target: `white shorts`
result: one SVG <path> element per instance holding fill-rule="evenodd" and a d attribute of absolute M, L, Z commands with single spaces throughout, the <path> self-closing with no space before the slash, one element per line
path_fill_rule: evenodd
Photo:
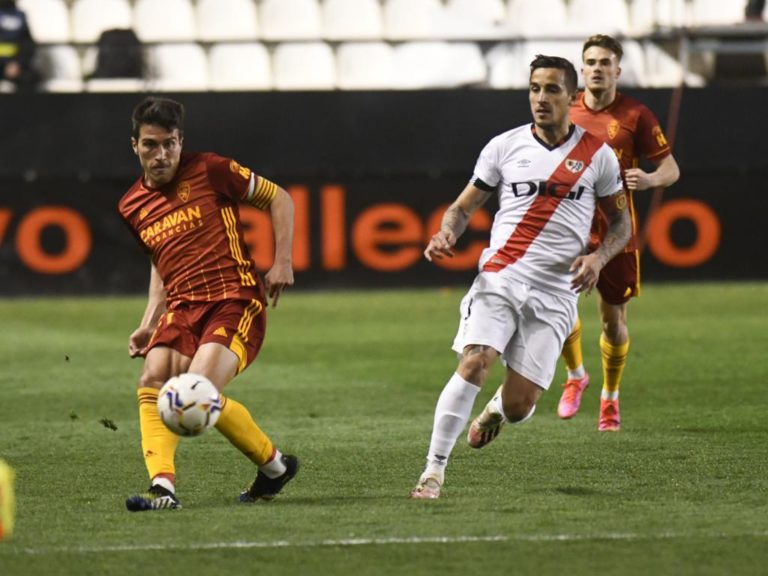
<path fill-rule="evenodd" d="M 510 278 L 502 273 L 490 272 L 481 272 L 460 304 L 461 321 L 452 349 L 461 354 L 467 345 L 487 345 L 498 351 L 507 367 L 515 371 L 547 391 L 551 384 L 564 342 L 571 331 L 577 316 L 577 300 L 543 291 L 529 285 Z"/>

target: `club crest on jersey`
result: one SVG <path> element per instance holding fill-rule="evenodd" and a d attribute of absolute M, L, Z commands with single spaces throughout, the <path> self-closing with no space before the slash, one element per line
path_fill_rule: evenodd
<path fill-rule="evenodd" d="M 585 165 L 584 161 L 570 159 L 566 159 L 565 163 L 565 167 L 572 173 L 576 174 L 580 172 L 584 169 Z"/>
<path fill-rule="evenodd" d="M 249 168 L 242 166 L 237 162 L 235 160 L 231 160 L 229 164 L 229 169 L 234 173 L 240 174 L 240 176 L 247 180 L 251 177 L 251 171 Z"/>
<path fill-rule="evenodd" d="M 620 126 L 619 122 L 614 119 L 609 122 L 607 126 L 607 132 L 609 139 L 615 138 L 619 132 Z"/>
<path fill-rule="evenodd" d="M 183 202 L 187 202 L 189 198 L 190 194 L 190 190 L 191 188 L 189 182 L 185 181 L 181 181 L 177 187 L 177 195 Z"/>

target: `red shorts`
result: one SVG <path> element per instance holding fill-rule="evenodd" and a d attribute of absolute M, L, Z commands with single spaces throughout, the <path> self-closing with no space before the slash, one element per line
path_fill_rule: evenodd
<path fill-rule="evenodd" d="M 163 314 L 147 348 L 147 351 L 156 346 L 167 346 L 192 359 L 200 345 L 211 342 L 222 344 L 234 352 L 239 358 L 238 373 L 245 369 L 257 356 L 264 340 L 266 328 L 266 313 L 264 304 L 256 299 L 251 300 L 228 300 L 216 302 L 182 303 Z"/>
<path fill-rule="evenodd" d="M 619 305 L 627 302 L 633 297 L 637 296 L 639 292 L 638 257 L 637 252 L 622 252 L 608 262 L 605 267 L 601 270 L 597 284 L 597 288 L 604 302 L 614 305 Z"/>

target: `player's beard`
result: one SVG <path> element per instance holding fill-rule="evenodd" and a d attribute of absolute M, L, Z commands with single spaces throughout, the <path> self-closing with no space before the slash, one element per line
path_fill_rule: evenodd
<path fill-rule="evenodd" d="M 534 122 L 535 126 L 541 130 L 548 132 L 548 131 L 552 131 L 557 127 L 556 123 L 552 120 L 543 121 L 535 120 Z"/>

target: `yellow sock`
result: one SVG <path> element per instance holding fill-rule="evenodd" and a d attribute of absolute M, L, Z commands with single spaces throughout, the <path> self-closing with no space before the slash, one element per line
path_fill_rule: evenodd
<path fill-rule="evenodd" d="M 579 318 L 577 317 L 576 322 L 570 334 L 565 341 L 562 352 L 562 355 L 569 371 L 574 371 L 583 365 L 582 345 L 581 341 L 582 331 L 582 326 Z"/>
<path fill-rule="evenodd" d="M 175 478 L 175 452 L 180 438 L 168 429 L 163 423 L 159 415 L 157 407 L 158 389 L 145 387 L 138 390 L 139 415 L 143 454 L 150 480 L 161 474 L 173 483 Z"/>
<path fill-rule="evenodd" d="M 614 345 L 607 341 L 602 333 L 600 339 L 600 346 L 602 358 L 603 372 L 603 385 L 601 397 L 607 400 L 613 400 L 618 398 L 621 378 L 626 362 L 630 343 L 629 340 L 623 344 L 618 345 Z"/>
<path fill-rule="evenodd" d="M 215 427 L 239 450 L 254 463 L 259 466 L 266 464 L 273 457 L 275 449 L 271 441 L 259 427 L 253 419 L 246 407 L 231 398 L 223 397 L 225 403 Z"/>

